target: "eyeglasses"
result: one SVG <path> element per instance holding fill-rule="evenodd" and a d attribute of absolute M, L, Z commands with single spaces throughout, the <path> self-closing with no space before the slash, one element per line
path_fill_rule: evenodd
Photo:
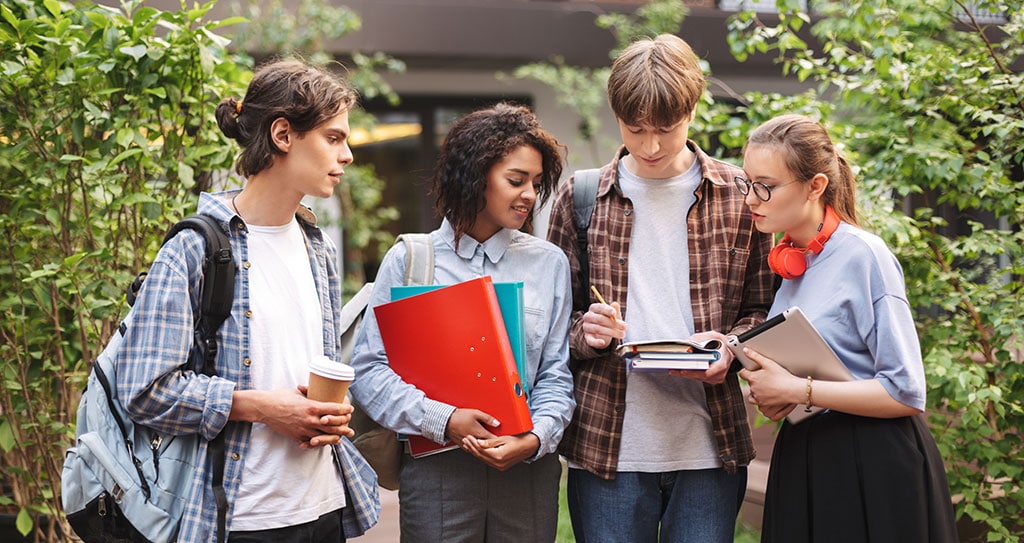
<path fill-rule="evenodd" d="M 770 200 L 772 191 L 777 189 L 798 182 L 793 181 L 773 186 L 769 186 L 762 182 L 757 181 L 753 181 L 741 176 L 735 176 L 734 181 L 735 185 L 742 195 L 746 196 L 752 188 L 755 195 L 761 201 L 766 202 Z"/>

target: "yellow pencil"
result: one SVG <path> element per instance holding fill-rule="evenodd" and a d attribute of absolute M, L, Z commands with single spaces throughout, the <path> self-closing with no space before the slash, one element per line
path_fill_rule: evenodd
<path fill-rule="evenodd" d="M 591 289 L 594 294 L 599 302 L 605 305 L 609 305 L 604 299 L 595 286 L 591 285 Z"/>

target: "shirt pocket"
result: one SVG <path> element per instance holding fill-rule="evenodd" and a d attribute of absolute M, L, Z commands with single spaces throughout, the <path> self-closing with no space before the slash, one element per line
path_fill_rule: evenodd
<path fill-rule="evenodd" d="M 524 310 L 524 331 L 526 344 L 527 364 L 530 373 L 527 377 L 530 384 L 534 383 L 543 353 L 549 327 L 548 312 L 541 308 L 526 306 Z"/>
<path fill-rule="evenodd" d="M 721 301 L 724 315 L 736 315 L 743 301 L 743 289 L 750 253 L 747 248 L 725 247 L 713 247 L 710 252 L 708 281 L 709 299 Z"/>

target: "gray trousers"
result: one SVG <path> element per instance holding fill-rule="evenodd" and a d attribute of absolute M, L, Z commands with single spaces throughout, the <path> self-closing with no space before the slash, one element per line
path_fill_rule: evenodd
<path fill-rule="evenodd" d="M 559 481 L 562 467 L 557 454 L 550 454 L 530 464 L 521 463 L 504 472 L 491 468 L 459 448 L 431 456 L 415 459 L 403 454 L 399 489 L 401 543 L 461 542 L 465 543 L 534 542 L 541 543 L 554 541 L 557 533 Z"/>

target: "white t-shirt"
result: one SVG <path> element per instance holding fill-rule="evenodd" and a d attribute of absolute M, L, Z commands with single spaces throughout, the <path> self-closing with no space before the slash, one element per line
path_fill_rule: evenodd
<path fill-rule="evenodd" d="M 252 314 L 248 341 L 252 387 L 259 390 L 292 389 L 308 383 L 308 361 L 323 354 L 322 312 L 303 235 L 299 224 L 293 219 L 289 224 L 276 227 L 248 226 L 249 300 Z M 302 450 L 297 442 L 273 431 L 263 423 L 253 423 L 251 441 L 229 529 L 242 531 L 272 529 L 313 521 L 322 515 L 344 507 L 345 497 L 341 475 L 335 467 L 330 446 Z"/>

